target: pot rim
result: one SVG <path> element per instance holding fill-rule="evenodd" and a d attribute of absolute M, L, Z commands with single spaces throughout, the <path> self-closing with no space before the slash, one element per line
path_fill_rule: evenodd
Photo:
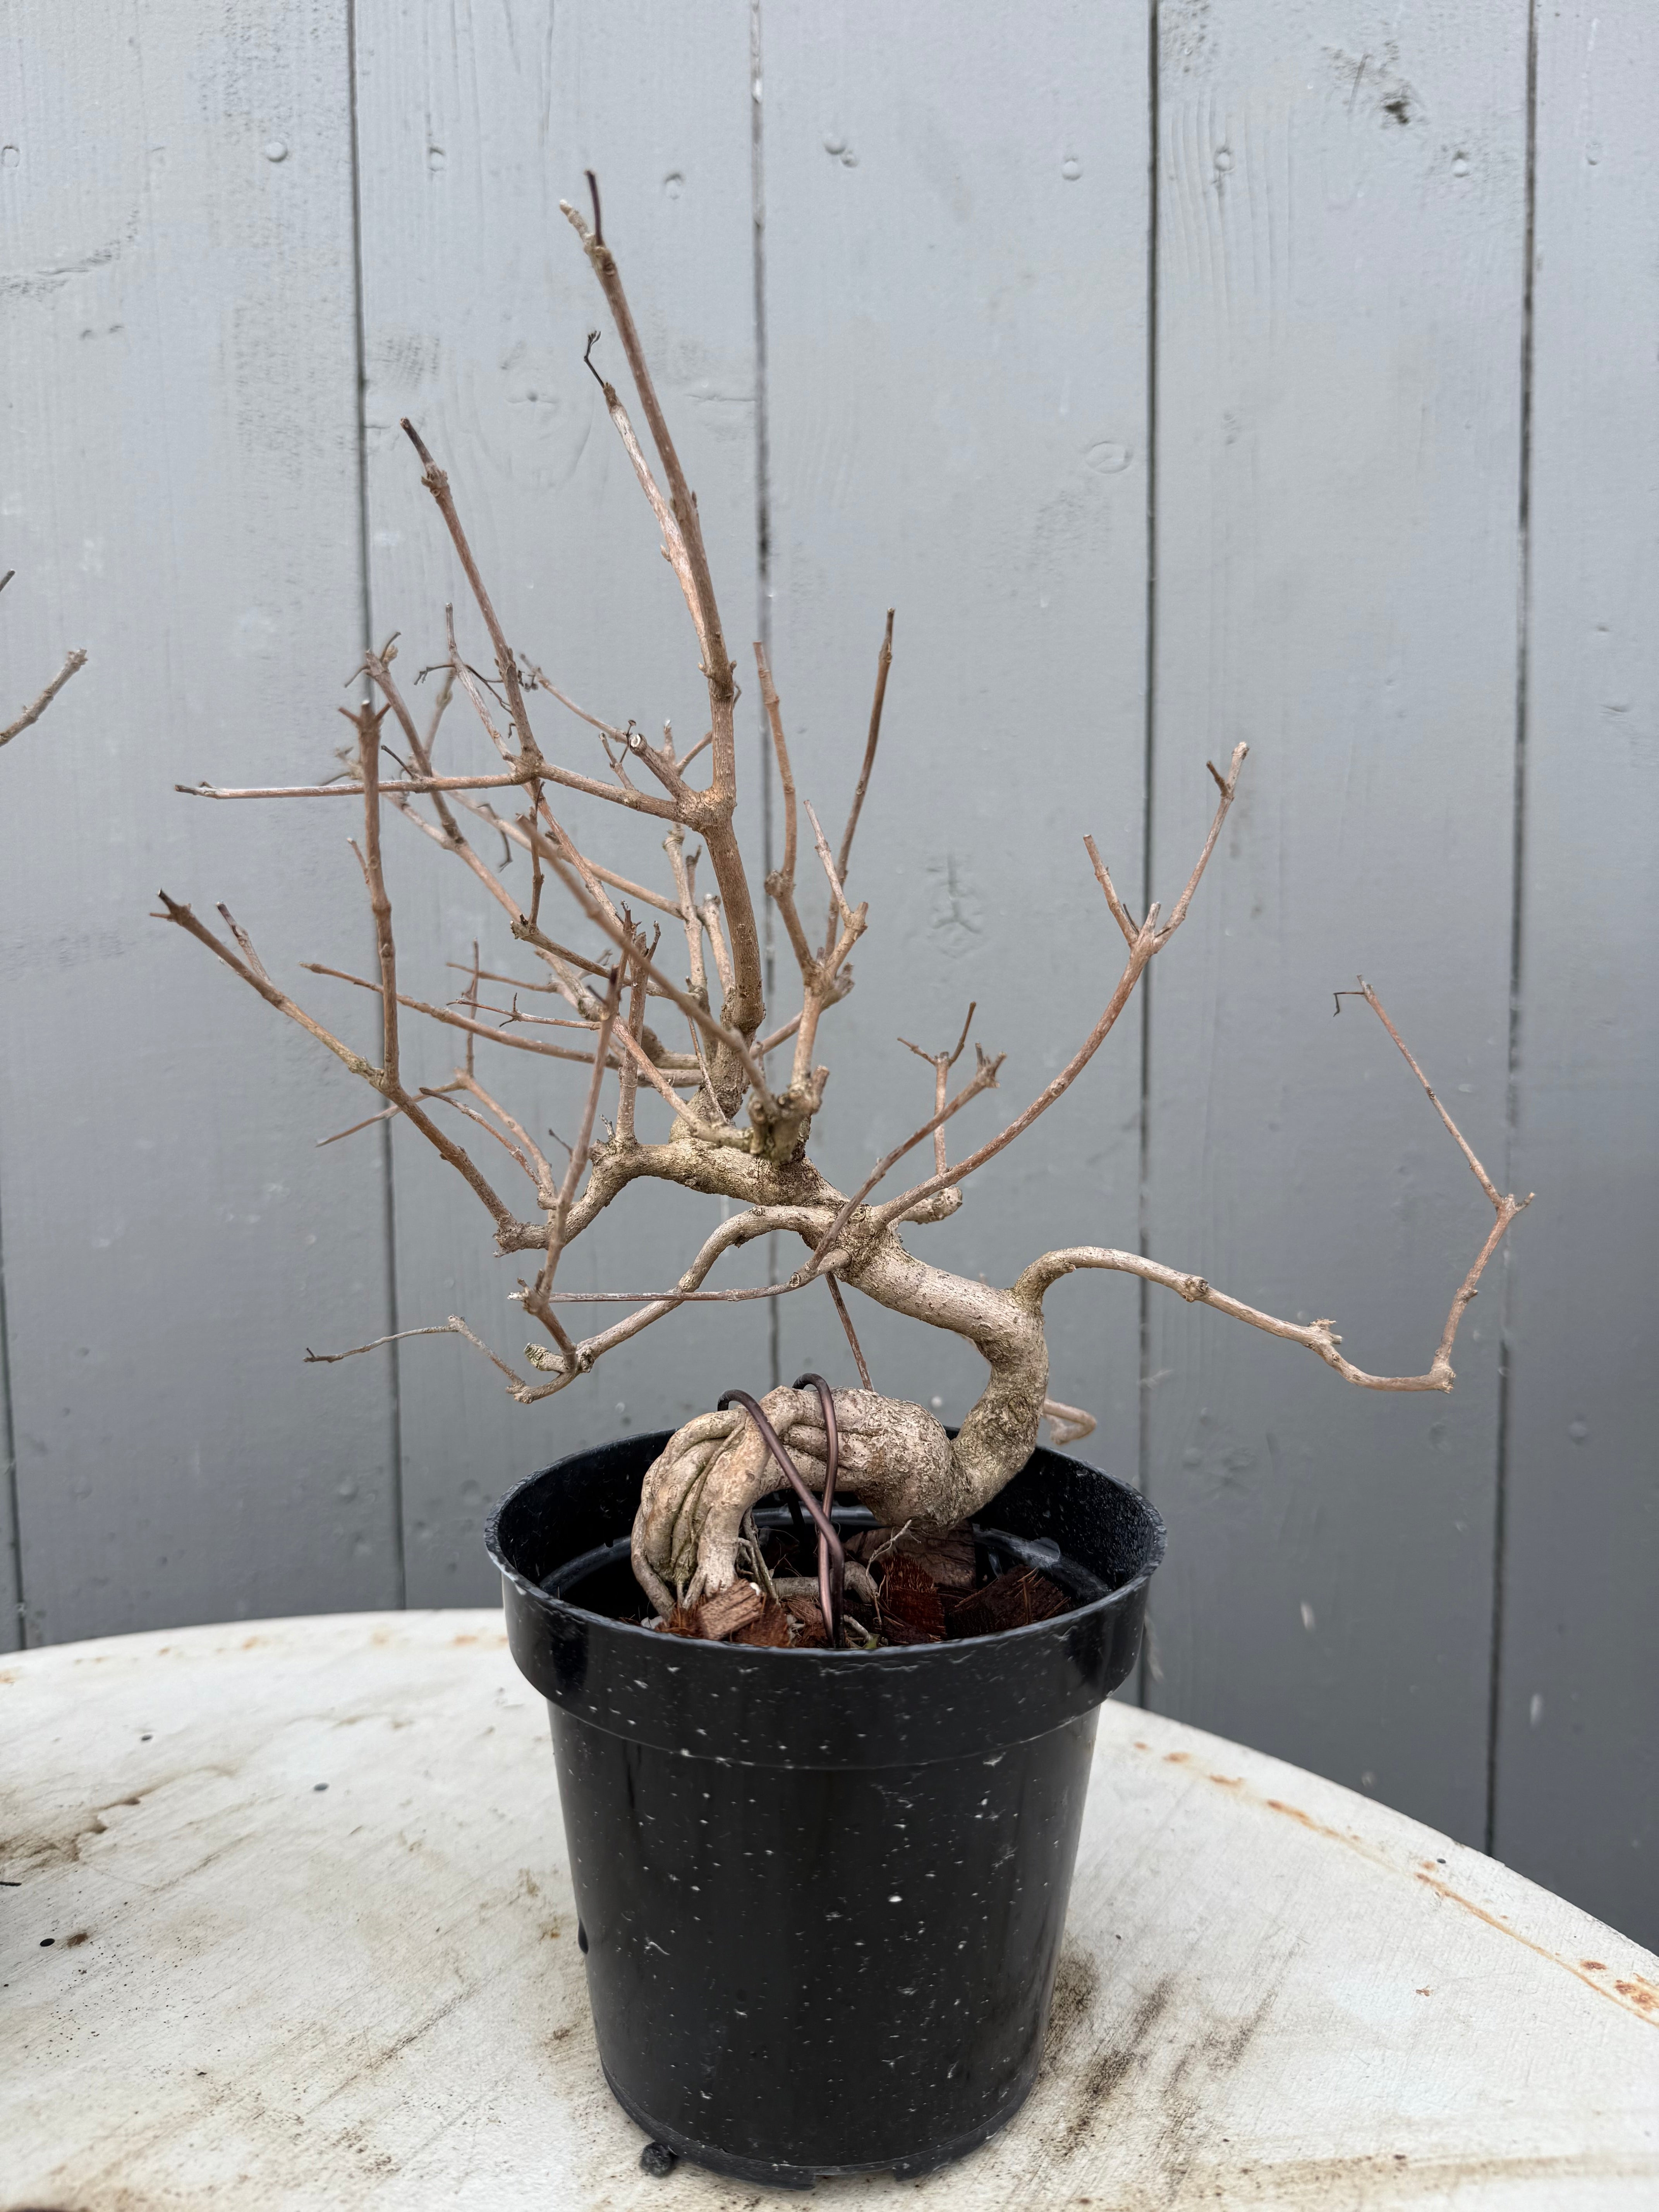
<path fill-rule="evenodd" d="M 1074 1455 L 1038 1445 L 1031 1454 L 1056 1458 L 1130 1496 L 1147 1519 L 1146 1558 L 1139 1571 L 1121 1584 L 1049 1620 L 975 1638 L 947 1638 L 940 1644 L 890 1646 L 862 1651 L 820 1646 L 765 1648 L 764 1657 L 870 1669 L 883 1665 L 911 1668 L 936 1660 L 949 1663 L 973 1648 L 995 1644 L 1005 1649 L 1018 1640 L 1051 1637 L 1057 1626 L 1068 1626 L 1129 1604 L 1162 1565 L 1167 1552 L 1167 1527 L 1155 1506 L 1135 1486 Z M 484 1522 L 485 1547 L 502 1577 L 531 1606 L 554 1617 L 600 1624 L 605 1631 L 647 1640 L 653 1650 L 661 1650 L 661 1631 L 586 1608 L 548 1591 L 510 1564 L 501 1542 L 500 1523 L 520 1497 L 568 1463 L 609 1446 L 587 1446 L 526 1475 L 499 1500 Z M 759 1648 L 714 1643 L 702 1638 L 675 1638 L 678 1652 L 753 1656 Z M 639 1447 L 666 1444 L 676 1431 L 644 1431 L 624 1440 Z"/>

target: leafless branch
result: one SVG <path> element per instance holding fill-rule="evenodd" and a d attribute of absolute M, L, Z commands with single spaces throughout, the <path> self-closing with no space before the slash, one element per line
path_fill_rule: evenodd
<path fill-rule="evenodd" d="M 1178 927 L 1205 870 L 1237 792 L 1237 781 L 1249 750 L 1243 743 L 1235 750 L 1206 841 L 1170 923 L 1161 930 L 1158 927 L 1159 908 L 1154 903 L 1135 936 L 1127 963 L 1101 1018 L 1071 1060 L 1017 1119 L 975 1153 L 877 1209 L 884 1224 L 897 1224 L 918 1203 L 951 1183 L 957 1184 L 1012 1144 L 1068 1089 L 1098 1050 L 1132 994 L 1146 967 Z"/>
<path fill-rule="evenodd" d="M 593 1054 L 529 1039 L 458 1014 L 451 1010 L 398 993 L 397 1004 L 442 1024 L 514 1049 L 583 1066 L 592 1066 Z M 320 963 L 302 963 L 305 970 L 380 993 L 380 984 Z"/>
<path fill-rule="evenodd" d="M 642 1295 L 638 1311 L 576 1347 L 574 1372 L 569 1371 L 537 1347 L 526 1346 L 526 1356 L 535 1366 L 557 1369 L 559 1379 L 537 1395 L 546 1395 L 567 1386 L 577 1372 L 585 1372 L 606 1352 L 637 1335 L 682 1304 L 695 1303 L 743 1303 L 787 1294 L 797 1285 L 785 1285 L 709 1292 L 700 1287 L 716 1259 L 727 1249 L 775 1231 L 810 1226 L 811 1218 L 796 1207 L 763 1207 L 727 1219 L 711 1234 L 673 1291 Z M 588 1303 L 636 1303 L 634 1294 L 590 1294 L 577 1292 L 552 1292 L 549 1304 Z"/>
<path fill-rule="evenodd" d="M 174 784 L 173 790 L 181 795 L 218 800 L 360 798 L 361 787 L 356 777 L 346 781 L 305 786 L 234 787 Z M 389 800 L 434 793 L 443 793 L 525 786 L 534 780 L 530 771 L 517 771 L 473 776 L 419 776 L 388 781 L 380 787 Z M 562 781 L 596 796 L 614 797 L 620 795 L 586 779 L 572 776 L 549 765 L 539 772 L 550 780 Z"/>
<path fill-rule="evenodd" d="M 1094 1431 L 1097 1425 L 1094 1416 L 1085 1410 L 1067 1405 L 1048 1396 L 1043 1402 L 1042 1417 L 1049 1421 L 1053 1443 L 1057 1449 L 1063 1449 L 1073 1443 L 1081 1441 Z"/>
<path fill-rule="evenodd" d="M 736 982 L 721 1012 L 729 1030 L 747 1039 L 757 1030 L 763 1011 L 763 963 L 759 933 L 732 823 L 737 790 L 734 714 L 738 688 L 723 635 L 696 501 L 689 487 L 657 395 L 613 253 L 567 202 L 560 205 L 580 237 L 605 298 L 667 483 L 667 514 L 635 445 L 630 454 L 663 531 L 672 562 L 677 547 L 666 525 L 672 520 L 684 562 L 678 569 L 698 636 L 710 708 L 713 775 L 709 789 L 678 808 L 678 817 L 703 834 L 730 927 Z M 715 1072 L 722 1110 L 731 1112 L 741 1097 L 742 1057 L 723 1045 L 717 1054 Z M 614 392 L 601 376 L 607 405 L 616 413 Z"/>
<path fill-rule="evenodd" d="M 610 1041 L 624 983 L 625 961 L 612 971 L 595 1048 L 592 1073 L 577 1133 L 562 1182 L 549 1213 L 545 1255 L 535 1284 L 526 1288 L 522 1297 L 526 1309 L 546 1328 L 568 1360 L 574 1361 L 575 1347 L 547 1304 L 566 1239 L 571 1207 L 582 1175 L 586 1167 L 599 1094 L 608 1066 Z M 634 955 L 639 966 L 644 967 L 643 954 Z"/>
<path fill-rule="evenodd" d="M 276 1010 L 318 1040 L 353 1073 L 383 1093 L 395 1092 L 391 1100 L 468 1183 L 494 1218 L 498 1240 L 506 1249 L 516 1244 L 522 1227 L 463 1150 L 443 1134 L 407 1093 L 393 1085 L 384 1073 L 337 1037 L 201 923 L 187 904 L 173 900 L 164 890 L 159 893 L 164 911 L 157 917 L 179 927 L 210 951 Z"/>
<path fill-rule="evenodd" d="M 854 839 L 872 772 L 880 732 L 888 677 L 892 659 L 894 609 L 887 610 L 883 642 L 878 653 L 876 683 L 863 761 L 841 843 L 836 872 L 843 885 L 847 878 Z M 832 901 L 824 937 L 826 953 L 835 942 L 838 906 Z"/>
<path fill-rule="evenodd" d="M 380 727 L 386 709 L 376 710 L 365 702 L 355 718 L 359 737 L 359 767 L 365 814 L 364 867 L 375 929 L 383 1015 L 382 1073 L 388 1089 L 395 1093 L 400 1084 L 396 955 L 390 902 L 385 882 L 381 850 L 379 774 Z"/>
<path fill-rule="evenodd" d="M 530 1392 L 531 1387 L 504 1362 L 458 1316 L 452 1316 L 443 1323 L 397 1332 L 339 1352 L 319 1354 L 307 1347 L 303 1364 L 335 1364 L 405 1340 L 447 1334 L 459 1334 L 480 1352 L 507 1378 L 515 1395 Z"/>
<path fill-rule="evenodd" d="M 457 511 L 447 473 L 438 466 L 411 422 L 405 416 L 401 424 L 422 463 L 422 480 L 442 516 L 489 635 L 519 742 L 520 765 L 535 769 L 540 765 L 539 750 L 525 707 L 517 665 L 474 558 Z"/>
<path fill-rule="evenodd" d="M 873 1386 L 868 1368 L 837 1280 L 833 1274 L 824 1278 L 838 1316 L 850 1347 L 861 1382 L 866 1389 L 872 1389 Z"/>
<path fill-rule="evenodd" d="M 321 1139 L 316 1141 L 315 1148 L 320 1149 L 338 1142 L 363 1129 L 394 1117 L 401 1109 L 394 1105 L 386 1108 Z"/>
<path fill-rule="evenodd" d="M 1504 1202 L 1496 1187 L 1443 1104 L 1369 984 L 1362 977 L 1357 978 L 1359 993 L 1372 1008 L 1412 1070 L 1495 1208 L 1501 1207 Z"/>
<path fill-rule="evenodd" d="M 76 648 L 70 651 L 58 672 L 12 722 L 0 729 L 0 747 L 5 744 L 34 723 L 70 679 L 86 662 L 88 655 L 84 649 Z"/>
<path fill-rule="evenodd" d="M 1171 1289 L 1190 1303 L 1204 1304 L 1267 1333 L 1312 1349 L 1344 1379 L 1359 1387 L 1386 1392 L 1450 1391 L 1455 1378 L 1449 1358 L 1463 1314 L 1477 1293 L 1481 1274 L 1515 1218 L 1533 1200 L 1500 1194 L 1434 1091 L 1370 986 L 1360 978 L 1359 989 L 1410 1066 L 1493 1207 L 1497 1218 L 1475 1260 L 1455 1293 L 1442 1334 L 1428 1370 L 1417 1376 L 1374 1376 L 1352 1364 L 1338 1350 L 1343 1341 L 1329 1319 L 1320 1319 L 1309 1325 L 1285 1322 L 1215 1290 L 1203 1277 L 1175 1270 L 1137 1255 L 1097 1248 L 1079 1248 L 1048 1254 L 1026 1269 L 1014 1286 L 1014 1297 L 1039 1304 L 1051 1283 L 1077 1268 L 1105 1268 L 1127 1273 Z"/>
<path fill-rule="evenodd" d="M 653 984 L 714 1041 L 734 1055 L 753 1086 L 759 1102 L 770 1099 L 762 1069 L 750 1052 L 747 1040 L 711 1014 L 692 997 L 675 985 L 652 963 L 645 962 L 645 969 Z M 533 841 L 541 846 L 545 858 L 590 919 L 624 951 L 630 950 L 625 932 L 546 839 L 535 829 L 528 829 Z"/>
<path fill-rule="evenodd" d="M 635 1143 L 635 1115 L 638 1074 L 637 1064 L 631 1051 L 625 1054 L 620 1068 L 618 1106 L 616 1125 L 617 1141 L 620 1146 Z M 647 979 L 643 965 L 631 963 L 631 975 L 626 1030 L 632 1047 L 639 1051 L 645 1009 Z"/>
<path fill-rule="evenodd" d="M 824 1254 L 832 1249 L 853 1212 L 898 1161 L 984 1091 L 994 1086 L 1006 1054 L 988 1058 L 976 1045 L 976 1070 L 955 1098 L 942 1105 L 931 1118 L 878 1163 L 855 1192 L 845 1202 L 821 1238 L 806 1272 L 817 1272 Z"/>
<path fill-rule="evenodd" d="M 1101 858 L 1092 836 L 1085 835 L 1084 842 L 1109 908 L 1127 944 L 1133 948 L 1139 935 L 1139 928 L 1121 900 L 1104 863 Z"/>
<path fill-rule="evenodd" d="M 951 1050 L 931 1054 L 908 1039 L 901 1037 L 896 1040 L 933 1067 L 935 1074 L 935 1110 L 943 1109 L 946 1102 L 948 1073 L 965 1047 L 976 1009 L 976 1002 L 970 1002 L 957 1047 Z M 942 1124 L 934 1132 L 935 1171 L 943 1175 L 947 1166 L 946 1142 Z"/>

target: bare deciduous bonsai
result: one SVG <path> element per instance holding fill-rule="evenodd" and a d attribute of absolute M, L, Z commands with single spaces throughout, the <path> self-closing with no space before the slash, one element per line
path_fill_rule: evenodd
<path fill-rule="evenodd" d="M 378 1061 L 355 1051 L 282 990 L 223 905 L 228 942 L 163 892 L 164 916 L 201 941 L 277 1011 L 312 1034 L 386 1102 L 376 1120 L 401 1115 L 463 1176 L 491 1218 L 499 1251 L 538 1255 L 517 1296 L 547 1340 L 525 1347 L 539 1382 L 517 1374 L 459 1317 L 402 1336 L 459 1332 L 491 1358 L 522 1404 L 557 1395 L 618 1346 L 690 1302 L 783 1297 L 823 1279 L 842 1321 L 866 1388 L 834 1393 L 842 1486 L 889 1528 L 945 1531 L 976 1515 L 1028 1461 L 1046 1413 L 1059 1443 L 1088 1433 L 1091 1418 L 1049 1400 L 1042 1301 L 1057 1280 L 1079 1268 L 1122 1270 L 1311 1351 L 1350 1383 L 1389 1391 L 1450 1390 L 1454 1337 L 1487 1262 L 1523 1201 L 1499 1193 L 1439 1102 L 1368 984 L 1358 987 L 1416 1074 L 1494 1208 L 1495 1223 L 1457 1292 L 1425 1373 L 1376 1376 L 1350 1363 L 1330 1320 L 1301 1325 L 1256 1310 L 1192 1273 L 1126 1250 L 1085 1245 L 1039 1255 L 1005 1288 L 943 1270 L 912 1255 L 901 1231 L 942 1221 L 961 1207 L 964 1180 L 1028 1130 L 1084 1071 L 1188 913 L 1237 792 L 1248 748 L 1235 750 L 1193 872 L 1169 913 L 1132 916 L 1091 838 L 1084 840 L 1105 906 L 1127 951 L 1107 1006 L 1060 1073 L 1000 1132 L 951 1164 L 945 1126 L 997 1080 L 1002 1060 L 975 1046 L 973 1071 L 951 1090 L 973 1017 L 952 1050 L 920 1054 L 933 1071 L 933 1110 L 848 1194 L 831 1186 L 807 1156 L 830 1071 L 817 1060 L 821 1022 L 852 985 L 848 959 L 866 927 L 866 906 L 848 899 L 853 842 L 875 762 L 893 633 L 889 613 L 865 753 L 840 844 L 833 850 L 810 805 L 804 808 L 829 902 L 821 935 L 801 917 L 799 811 L 781 708 L 763 651 L 755 647 L 784 805 L 782 864 L 766 879 L 800 973 L 799 1011 L 764 1036 L 762 937 L 734 829 L 736 673 L 724 637 L 699 520 L 599 215 L 592 228 L 566 205 L 605 297 L 657 459 L 653 466 L 615 388 L 595 370 L 605 407 L 655 517 L 695 629 L 708 700 L 709 731 L 684 754 L 580 708 L 509 644 L 473 556 L 445 472 L 404 422 L 494 649 L 493 677 L 465 660 L 449 609 L 441 689 L 422 730 L 393 672 L 394 643 L 368 654 L 348 777 L 304 787 L 194 790 L 213 799 L 360 799 L 365 827 L 359 857 L 377 932 L 377 976 L 311 967 L 379 994 L 381 1042 Z M 749 1413 L 732 1406 L 683 1425 L 647 1473 L 631 1545 L 636 1577 L 662 1618 L 713 1597 L 733 1583 L 747 1515 L 779 1482 L 766 1440 Z M 472 963 L 465 994 L 441 1006 L 402 991 L 380 842 L 385 804 L 476 876 L 539 969 L 529 979 Z M 568 1292 L 556 1287 L 561 1255 L 629 1185 L 655 1180 L 738 1202 L 672 1286 L 654 1291 Z M 972 1342 L 989 1367 L 988 1382 L 953 1439 L 929 1412 L 871 1389 L 840 1285 Z M 580 1123 L 561 1169 L 475 1073 L 476 1041 L 592 1069 Z M 563 789 L 661 821 L 669 883 L 659 890 L 627 880 L 581 850 L 549 804 Z M 704 1287 L 722 1253 L 780 1231 L 799 1237 L 808 1255 L 789 1280 L 752 1290 Z M 763 1409 L 809 1484 L 823 1490 L 826 1421 L 814 1390 L 775 1389 Z M 400 1008 L 463 1034 L 466 1057 L 445 1084 L 410 1090 L 400 1067 Z M 609 775 L 590 776 L 544 755 L 526 702 L 540 691 L 597 732 Z M 502 762 L 498 772 L 439 775 L 434 764 L 439 726 L 459 690 Z M 523 1218 L 438 1118 L 443 1108 L 488 1133 L 532 1187 L 535 1218 Z M 477 848 L 464 816 L 528 852 L 533 880 L 528 912 Z M 584 951 L 550 933 L 542 910 L 551 877 L 597 936 Z M 572 1338 L 560 1309 L 599 1300 L 634 1309 L 586 1340 Z M 933 1171 L 894 1196 L 873 1196 L 901 1160 L 932 1138 Z M 485 983 L 563 1000 L 557 1017 L 486 1005 Z M 684 933 L 687 974 L 676 981 L 659 942 L 664 926 Z M 689 1048 L 672 1048 L 648 1018 L 661 1009 L 684 1018 Z M 644 1103 L 667 1109 L 667 1135 L 651 1140 L 638 1127 Z M 516 819 L 495 813 L 489 793 L 522 796 Z M 717 888 L 699 900 L 695 873 L 705 852 Z M 615 1082 L 608 1133 L 595 1133 L 602 1098 Z M 637 908 L 665 917 L 646 933 Z M 708 782 L 690 777 L 707 748 Z"/>

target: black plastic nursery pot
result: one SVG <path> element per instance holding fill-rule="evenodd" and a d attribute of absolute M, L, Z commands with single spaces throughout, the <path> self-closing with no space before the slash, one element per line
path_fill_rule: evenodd
<path fill-rule="evenodd" d="M 580 1453 L 532 1476 L 506 1498 L 489 1524 L 514 1660 L 548 1705 L 598 2048 L 612 2093 L 651 2137 L 703 2166 L 751 2181 L 809 2187 L 817 2175 L 878 2169 L 918 2174 L 976 2147 L 1012 2116 L 1030 2087 L 1041 2056 L 1101 1704 L 1136 1662 L 1150 1579 L 1164 1552 L 1163 1522 L 1135 1491 L 1079 1461 L 1040 1449 L 975 1527 L 1001 1565 L 1034 1559 L 1078 1601 L 1068 1613 L 995 1636 L 870 1651 L 778 1650 L 697 1643 L 609 1616 L 643 1607 L 628 1568 L 628 1539 L 646 1470 L 669 1439 L 665 1431 Z M 870 1527 L 863 1508 L 836 1508 L 837 1524 Z"/>

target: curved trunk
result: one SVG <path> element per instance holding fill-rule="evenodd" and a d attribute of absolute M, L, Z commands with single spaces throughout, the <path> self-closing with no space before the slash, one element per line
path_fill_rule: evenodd
<path fill-rule="evenodd" d="M 951 1474 L 944 1487 L 932 1484 L 926 1503 L 917 1500 L 910 1514 L 943 1528 L 971 1517 L 1019 1471 L 1035 1447 L 1048 1384 L 1048 1359 L 1040 1304 L 1029 1304 L 1006 1291 L 932 1267 L 910 1255 L 894 1231 L 886 1231 L 858 1264 L 846 1270 L 846 1279 L 881 1305 L 971 1340 L 990 1368 L 990 1377 L 950 1447 Z"/>
<path fill-rule="evenodd" d="M 991 1368 L 988 1381 L 954 1441 L 925 1407 L 868 1390 L 834 1393 L 841 1442 L 840 1492 L 866 1504 L 884 1525 L 949 1528 L 973 1516 L 1021 1469 L 1035 1445 L 1047 1389 L 1048 1364 L 1039 1300 L 961 1277 L 916 1260 L 891 1230 L 884 1230 L 845 1267 L 845 1279 L 879 1304 L 972 1340 Z M 744 1516 L 779 1484 L 779 1475 L 758 1431 L 742 1411 L 702 1414 L 681 1428 L 647 1473 L 632 1540 L 635 1577 L 665 1616 L 679 1595 L 693 1605 L 734 1580 Z M 825 1437 L 816 1394 L 781 1387 L 768 1394 L 763 1409 L 806 1481 L 821 1491 L 825 1474 Z"/>

